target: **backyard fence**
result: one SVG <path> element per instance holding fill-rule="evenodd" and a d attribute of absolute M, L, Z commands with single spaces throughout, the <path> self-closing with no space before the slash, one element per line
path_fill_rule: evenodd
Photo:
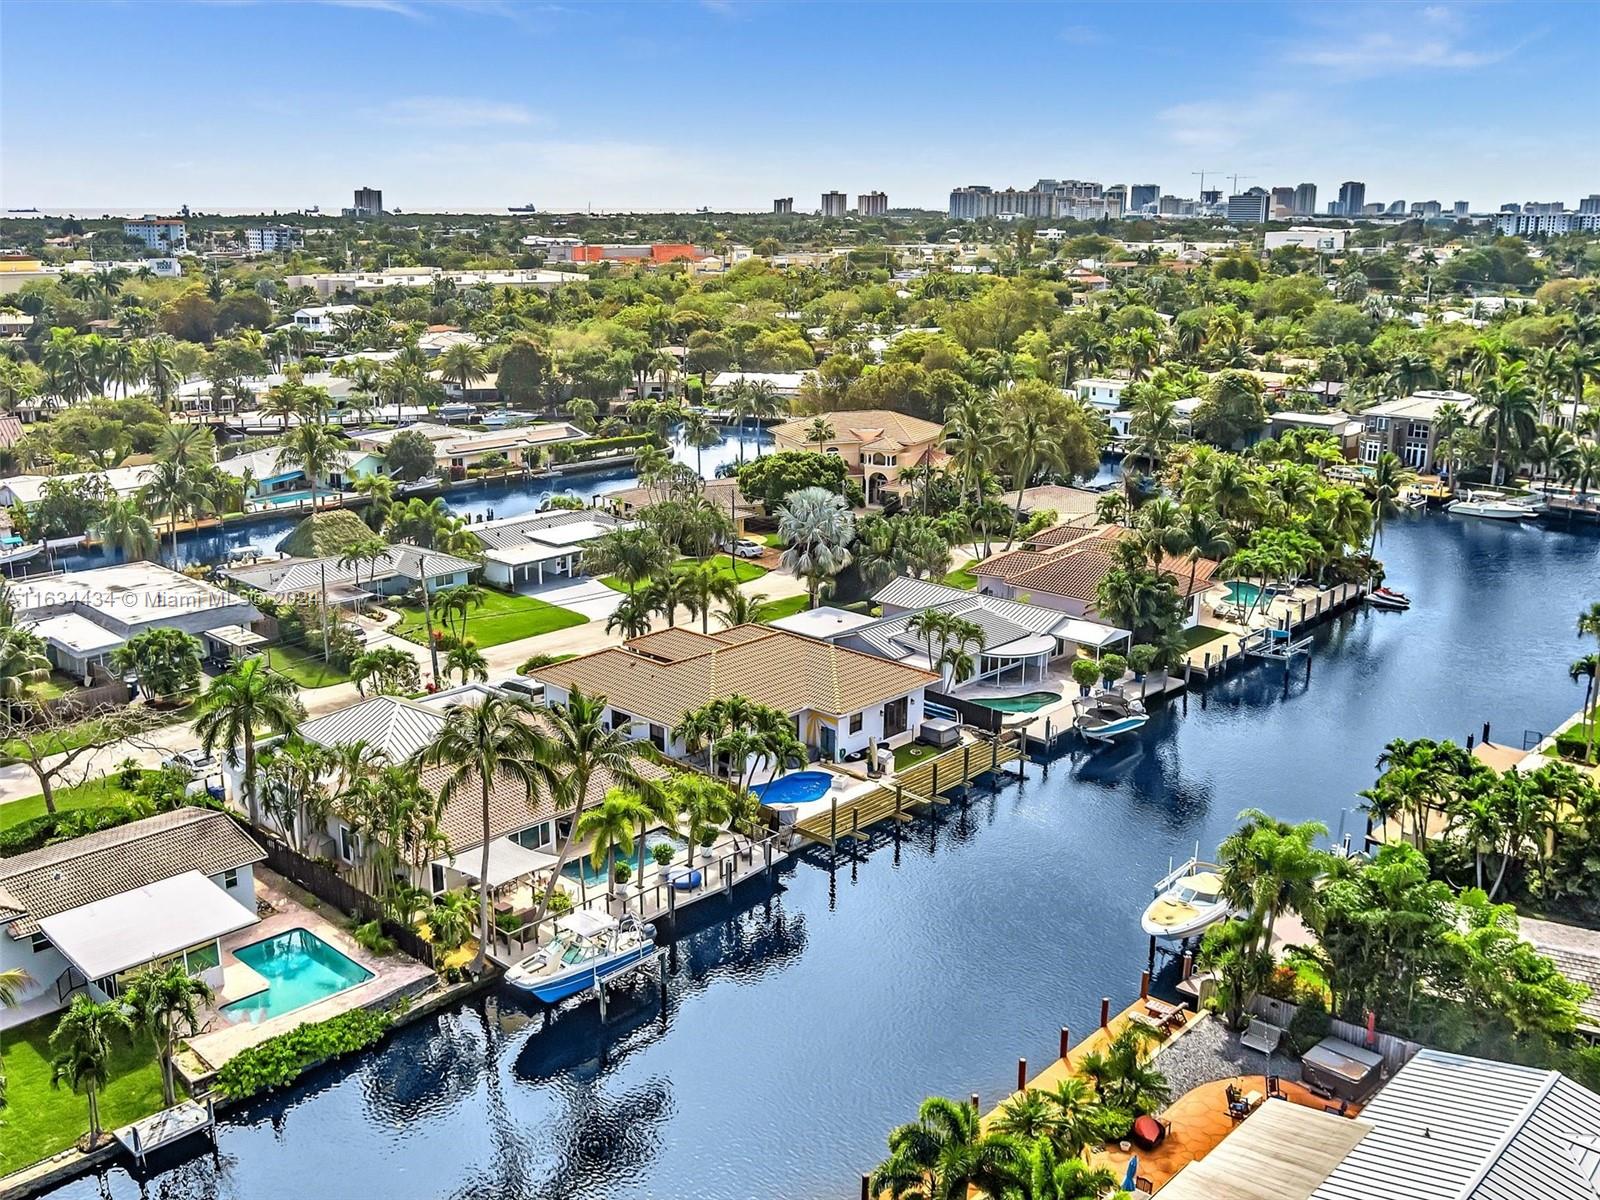
<path fill-rule="evenodd" d="M 387 917 L 379 900 L 350 882 L 330 867 L 299 854 L 284 843 L 260 830 L 246 827 L 265 850 L 267 865 L 274 871 L 302 887 L 325 902 L 352 916 L 366 921 L 377 920 L 385 934 L 405 953 L 431 967 L 437 967 L 433 945 L 412 929 L 394 922 Z"/>
<path fill-rule="evenodd" d="M 1378 1032 L 1370 1048 L 1383 1057 L 1385 1076 L 1393 1075 L 1422 1048 L 1419 1044 L 1393 1035 Z M 1251 1002 L 1249 1008 L 1253 1014 L 1281 1028 L 1288 1028 L 1298 1011 L 1298 1005 L 1259 994 Z M 1366 1027 L 1334 1017 L 1330 1019 L 1328 1034 L 1357 1046 L 1368 1046 L 1369 1040 Z"/>
<path fill-rule="evenodd" d="M 994 708 L 929 689 L 925 696 L 927 702 L 949 708 L 958 714 L 963 723 L 991 734 L 998 734 L 1002 729 L 1005 714 Z"/>
<path fill-rule="evenodd" d="M 86 688 L 79 688 L 61 696 L 43 701 L 41 706 L 50 716 L 64 720 L 73 720 L 113 707 L 125 707 L 131 699 L 130 687 L 120 679 L 104 678 Z"/>

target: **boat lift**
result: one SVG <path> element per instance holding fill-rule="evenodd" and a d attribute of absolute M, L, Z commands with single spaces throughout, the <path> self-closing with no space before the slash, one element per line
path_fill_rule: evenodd
<path fill-rule="evenodd" d="M 1282 626 L 1265 628 L 1254 631 L 1241 640 L 1240 649 L 1252 657 L 1280 661 L 1286 664 L 1300 654 L 1310 655 L 1313 639 L 1311 635 L 1294 636 L 1286 621 Z"/>
<path fill-rule="evenodd" d="M 596 978 L 592 990 L 598 1001 L 601 1021 L 605 1022 L 607 1011 L 606 985 L 630 980 L 652 969 L 654 977 L 664 993 L 666 985 L 666 961 L 668 948 L 663 946 L 622 969 Z"/>
<path fill-rule="evenodd" d="M 113 1136 L 133 1157 L 138 1167 L 142 1169 L 151 1153 L 198 1133 L 209 1133 L 215 1146 L 215 1111 L 213 1098 L 207 1094 L 202 1104 L 194 1100 L 188 1100 L 114 1131 Z"/>

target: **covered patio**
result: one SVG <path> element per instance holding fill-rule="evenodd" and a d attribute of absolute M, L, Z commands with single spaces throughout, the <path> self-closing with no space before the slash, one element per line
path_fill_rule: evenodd
<path fill-rule="evenodd" d="M 229 625 L 206 631 L 203 635 L 210 657 L 232 661 L 251 656 L 268 643 L 266 638 L 242 625 Z"/>

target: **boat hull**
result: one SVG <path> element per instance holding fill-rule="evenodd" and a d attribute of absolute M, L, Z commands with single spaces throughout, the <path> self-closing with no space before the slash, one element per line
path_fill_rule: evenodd
<path fill-rule="evenodd" d="M 536 979 L 520 979 L 508 974 L 506 983 L 530 993 L 537 999 L 546 1003 L 554 1003 L 595 987 L 597 982 L 639 962 L 656 951 L 655 943 L 644 943 L 608 958 L 580 964 L 567 972 Z"/>
<path fill-rule="evenodd" d="M 1163 940 L 1182 940 L 1200 933 L 1228 916 L 1231 910 L 1224 906 L 1218 910 L 1207 912 L 1196 916 L 1194 920 L 1178 925 L 1167 925 L 1152 921 L 1148 916 L 1141 916 L 1141 929 L 1149 936 Z"/>
<path fill-rule="evenodd" d="M 1148 716 L 1136 715 L 1102 725 L 1090 727 L 1080 723 L 1077 727 L 1082 735 L 1093 740 L 1108 742 L 1142 728 L 1148 722 Z"/>

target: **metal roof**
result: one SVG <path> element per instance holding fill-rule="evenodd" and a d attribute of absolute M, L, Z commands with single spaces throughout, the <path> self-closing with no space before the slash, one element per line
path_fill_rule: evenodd
<path fill-rule="evenodd" d="M 446 714 L 405 699 L 391 696 L 376 696 L 316 718 L 299 726 L 297 733 L 304 740 L 328 747 L 363 743 L 370 749 L 381 752 L 391 763 L 400 764 L 429 743 L 448 718 Z"/>
<path fill-rule="evenodd" d="M 1592 1178 L 1581 1173 L 1582 1141 L 1600 1129 L 1600 1097 L 1555 1072 L 1424 1049 L 1402 1068 L 1360 1113 L 1374 1128 L 1312 1194 L 1311 1200 L 1597 1200 Z"/>

